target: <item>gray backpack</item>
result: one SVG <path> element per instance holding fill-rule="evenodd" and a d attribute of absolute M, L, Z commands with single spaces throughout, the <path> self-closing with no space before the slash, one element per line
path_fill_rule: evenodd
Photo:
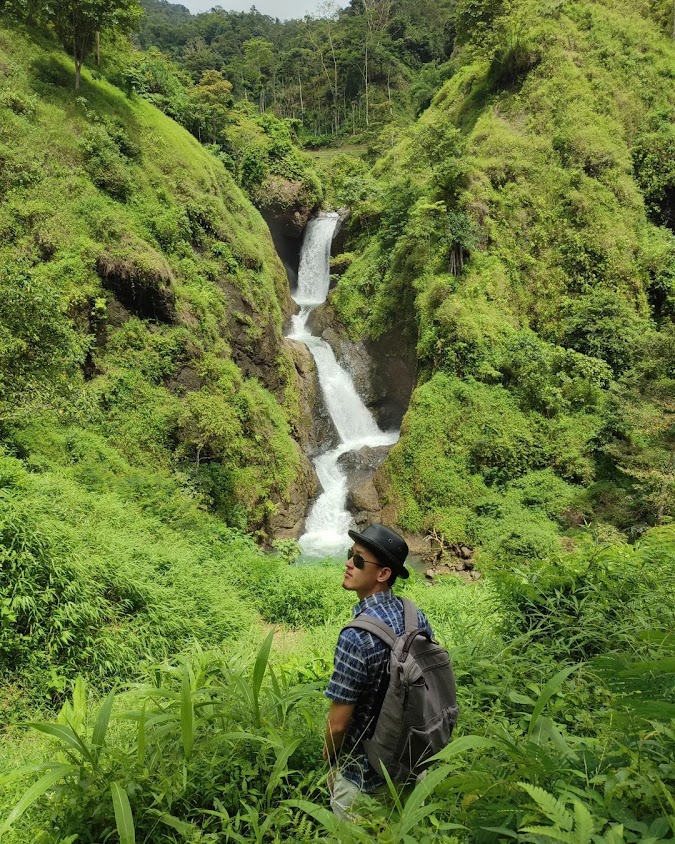
<path fill-rule="evenodd" d="M 447 745 L 459 714 L 456 698 L 454 677 L 448 652 L 418 629 L 417 608 L 408 600 L 403 597 L 405 629 L 401 636 L 397 636 L 392 628 L 383 622 L 363 613 L 346 626 L 367 631 L 381 640 L 391 649 L 388 680 L 375 730 L 371 739 L 364 742 L 369 764 L 379 773 L 383 764 L 394 782 L 403 782 L 420 774 L 429 764 L 428 759 Z"/>

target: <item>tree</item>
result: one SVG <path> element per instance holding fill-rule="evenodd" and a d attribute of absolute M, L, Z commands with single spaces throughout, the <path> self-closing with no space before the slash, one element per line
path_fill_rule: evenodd
<path fill-rule="evenodd" d="M 331 93 L 333 112 L 332 128 L 335 135 L 340 129 L 339 109 L 338 62 L 335 43 L 335 32 L 338 20 L 338 10 L 336 5 L 328 0 L 319 7 L 323 17 L 318 20 L 305 19 L 305 24 L 307 37 L 319 58 L 322 72 L 326 79 Z"/>
<path fill-rule="evenodd" d="M 387 39 L 387 29 L 391 19 L 393 4 L 393 0 L 360 0 L 353 5 L 361 14 L 365 27 L 363 34 L 362 76 L 364 84 L 365 106 L 365 122 L 368 127 L 370 123 L 370 89 L 371 65 L 374 58 L 378 53 L 382 45 L 383 41 Z"/>
<path fill-rule="evenodd" d="M 265 112 L 265 86 L 267 79 L 274 68 L 274 49 L 272 44 L 264 38 L 255 37 L 244 42 L 243 46 L 244 60 L 244 68 L 247 80 L 259 98 L 260 113 Z"/>
<path fill-rule="evenodd" d="M 217 142 L 220 134 L 226 126 L 229 112 L 233 104 L 232 85 L 218 70 L 208 70 L 203 73 L 199 82 L 189 94 L 196 104 L 199 124 L 199 136 L 201 141 L 201 128 L 205 127 L 207 134 L 207 140 L 213 143 Z"/>
<path fill-rule="evenodd" d="M 98 34 L 106 31 L 129 32 L 136 27 L 142 16 L 143 12 L 137 0 L 55 0 L 55 2 L 41 2 L 37 12 L 53 29 L 64 48 L 72 53 L 75 64 L 75 90 L 79 90 L 82 65 L 96 44 Z"/>

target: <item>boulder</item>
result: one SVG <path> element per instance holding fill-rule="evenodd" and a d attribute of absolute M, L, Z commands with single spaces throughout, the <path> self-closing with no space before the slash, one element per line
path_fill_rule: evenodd
<path fill-rule="evenodd" d="M 374 471 L 382 465 L 391 447 L 387 445 L 375 447 L 364 446 L 360 450 L 346 452 L 338 458 L 338 464 L 346 474 L 348 487 L 352 486 L 367 479 L 372 479 Z"/>
<path fill-rule="evenodd" d="M 348 231 L 346 223 L 351 213 L 349 208 L 344 207 L 337 209 L 338 221 L 334 233 L 331 248 L 331 256 L 335 257 L 340 254 L 344 250 L 348 235 Z"/>
<path fill-rule="evenodd" d="M 303 182 L 286 179 L 276 175 L 269 177 L 261 188 L 257 189 L 253 198 L 262 215 L 273 232 L 292 238 L 301 238 L 304 229 L 316 205 L 316 197 L 312 195 Z"/>
<path fill-rule="evenodd" d="M 346 505 L 348 511 L 353 514 L 357 523 L 362 522 L 368 524 L 374 521 L 379 521 L 379 515 L 381 507 L 380 497 L 374 481 L 374 473 L 386 458 L 391 446 L 369 447 L 365 446 L 357 451 L 347 452 L 338 458 L 338 464 L 346 474 L 348 490 Z"/>
<path fill-rule="evenodd" d="M 346 502 L 347 510 L 352 513 L 356 513 L 365 512 L 369 515 L 373 516 L 381 511 L 381 506 L 378 494 L 372 479 L 369 478 L 358 483 L 353 487 L 348 490 Z"/>

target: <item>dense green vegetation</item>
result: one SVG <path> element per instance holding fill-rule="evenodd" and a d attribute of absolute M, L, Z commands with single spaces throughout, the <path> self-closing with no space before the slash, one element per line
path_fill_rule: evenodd
<path fill-rule="evenodd" d="M 282 24 L 255 12 L 194 15 L 164 3 L 150 5 L 135 48 L 103 31 L 100 67 L 73 91 L 74 67 L 47 29 L 0 28 L 0 730 L 0 837 L 9 844 L 336 842 L 655 844 L 675 841 L 675 535 L 674 527 L 675 257 L 672 11 L 669 3 L 460 0 L 454 4 L 362 1 L 331 18 Z M 354 338 L 396 332 L 418 350 L 419 378 L 399 441 L 384 467 L 385 494 L 406 529 L 475 547 L 480 581 L 414 577 L 398 586 L 422 607 L 453 657 L 462 712 L 457 735 L 407 803 L 374 804 L 359 824 L 338 824 L 326 807 L 326 771 L 319 761 L 333 645 L 351 605 L 335 561 L 303 564 L 292 541 L 279 541 L 275 555 L 259 550 L 303 473 L 298 387 L 280 327 L 289 310 L 287 281 L 261 217 L 252 206 L 309 209 L 322 199 L 328 205 L 347 204 L 353 211 L 333 305 Z M 365 130 L 369 159 L 332 154 L 323 162 L 323 186 L 296 144 Z M 418 111 L 422 117 L 404 132 L 400 125 Z"/>
<path fill-rule="evenodd" d="M 140 98 L 128 98 L 119 89 L 83 75 L 80 97 L 72 95 L 68 65 L 52 44 L 39 49 L 17 32 L 3 31 L 0 46 L 7 74 L 2 94 L 0 269 L 2 332 L 0 336 L 0 419 L 9 452 L 20 448 L 22 425 L 42 414 L 73 427 L 74 445 L 63 447 L 66 460 L 76 462 L 89 447 L 77 445 L 78 427 L 105 438 L 113 475 L 118 461 L 127 460 L 141 471 L 173 473 L 187 493 L 214 507 L 230 526 L 263 530 L 276 502 L 282 502 L 297 474 L 301 454 L 291 437 L 297 399 L 292 362 L 281 342 L 282 308 L 288 308 L 287 281 L 264 224 L 219 162 L 183 130 Z"/>
<path fill-rule="evenodd" d="M 331 649 L 347 608 L 347 595 L 336 602 L 340 574 L 338 567 L 289 569 L 284 559 L 259 558 L 239 540 L 237 562 L 227 561 L 233 544 L 209 545 L 241 591 L 236 612 L 243 626 L 253 599 L 266 620 L 283 627 L 269 634 L 255 657 L 262 634 L 246 632 L 243 641 L 222 648 L 197 650 L 147 668 L 142 683 L 118 687 L 96 706 L 83 680 L 77 682 L 56 721 L 41 719 L 32 726 L 44 738 L 29 743 L 13 729 L 5 743 L 9 772 L 3 781 L 9 842 L 119 841 L 354 841 L 443 842 L 518 840 L 526 842 L 668 842 L 675 831 L 672 649 L 674 546 L 672 530 L 661 528 L 650 531 L 636 547 L 601 548 L 590 543 L 562 567 L 543 562 L 532 569 L 492 569 L 483 585 L 467 587 L 453 581 L 431 586 L 414 578 L 405 591 L 433 617 L 439 637 L 451 647 L 460 690 L 461 730 L 406 807 L 376 805 L 359 825 L 338 824 L 325 805 L 325 772 L 318 763 L 325 707 L 320 696 L 329 674 Z M 208 520 L 190 536 L 200 543 L 202 566 L 212 529 Z M 152 642 L 156 633 L 139 614 L 139 630 Z M 130 547 L 140 538 L 138 522 L 131 524 Z M 17 758 L 26 758 L 28 766 L 12 770 Z M 181 554 L 185 571 L 195 558 Z M 167 526 L 154 525 L 159 536 L 167 535 Z M 299 610 L 297 618 L 289 618 L 288 607 Z M 88 606 L 80 595 L 76 607 Z"/>
<path fill-rule="evenodd" d="M 443 74 L 442 66 L 452 51 L 454 34 L 451 2 L 434 0 L 354 0 L 344 10 L 328 5 L 321 17 L 307 17 L 303 20 L 279 21 L 252 8 L 249 12 L 229 12 L 220 7 L 190 17 L 185 7 L 158 0 L 147 0 L 142 4 L 146 13 L 137 39 L 143 48 L 159 48 L 195 83 L 205 71 L 217 70 L 231 82 L 236 98 L 255 103 L 258 110 L 298 121 L 304 140 L 314 144 L 336 137 L 371 131 L 426 107 Z"/>
<path fill-rule="evenodd" d="M 354 208 L 347 254 L 335 262 L 343 272 L 332 301 L 355 337 L 405 329 L 415 346 L 422 374 L 397 445 L 388 462 L 388 493 L 405 528 L 434 531 L 448 542 L 485 546 L 502 559 L 543 557 L 553 552 L 563 532 L 572 543 L 580 525 L 591 523 L 605 537 L 617 529 L 634 536 L 649 525 L 669 522 L 674 514 L 675 242 L 672 229 L 673 139 L 675 47 L 642 9 L 630 3 L 530 5 L 459 4 L 455 15 L 456 43 L 451 75 L 420 119 L 372 170 L 348 156 L 334 163 L 328 194 Z"/>

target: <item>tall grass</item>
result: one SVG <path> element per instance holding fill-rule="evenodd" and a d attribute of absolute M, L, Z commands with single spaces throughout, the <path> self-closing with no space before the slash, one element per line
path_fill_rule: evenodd
<path fill-rule="evenodd" d="M 325 706 L 321 696 L 329 675 L 332 647 L 342 618 L 322 627 L 267 635 L 258 648 L 246 642 L 223 649 L 198 651 L 155 665 L 145 681 L 109 695 L 97 708 L 88 709 L 82 681 L 56 720 L 32 725 L 57 743 L 41 765 L 31 764 L 6 776 L 5 825 L 17 829 L 16 842 L 40 830 L 42 844 L 76 841 L 215 842 L 367 841 L 400 842 L 580 842 L 672 842 L 675 823 L 672 790 L 675 785 L 672 666 L 675 642 L 663 630 L 658 637 L 648 604 L 633 606 L 633 639 L 627 637 L 609 591 L 597 588 L 594 607 L 606 634 L 592 661 L 574 659 L 579 645 L 575 628 L 560 626 L 552 642 L 536 626 L 522 629 L 529 616 L 514 609 L 515 592 L 530 596 L 529 582 L 508 580 L 508 601 L 499 602 L 491 588 L 412 585 L 411 592 L 432 617 L 441 597 L 447 598 L 447 634 L 452 650 L 462 710 L 458 734 L 406 802 L 393 785 L 390 801 L 365 801 L 355 824 L 339 823 L 326 807 L 325 771 L 320 762 Z M 631 553 L 622 547 L 601 552 L 615 579 L 632 575 L 636 558 L 667 573 L 673 546 L 666 531 L 656 531 Z M 636 600 L 656 587 L 662 623 L 675 619 L 672 593 L 664 580 L 635 581 Z M 472 637 L 461 637 L 462 613 L 452 631 L 452 606 L 467 611 L 473 601 L 473 614 L 483 616 Z M 588 586 L 573 568 L 567 572 L 570 599 L 584 600 Z M 498 609 L 490 626 L 484 619 L 488 605 Z"/>

